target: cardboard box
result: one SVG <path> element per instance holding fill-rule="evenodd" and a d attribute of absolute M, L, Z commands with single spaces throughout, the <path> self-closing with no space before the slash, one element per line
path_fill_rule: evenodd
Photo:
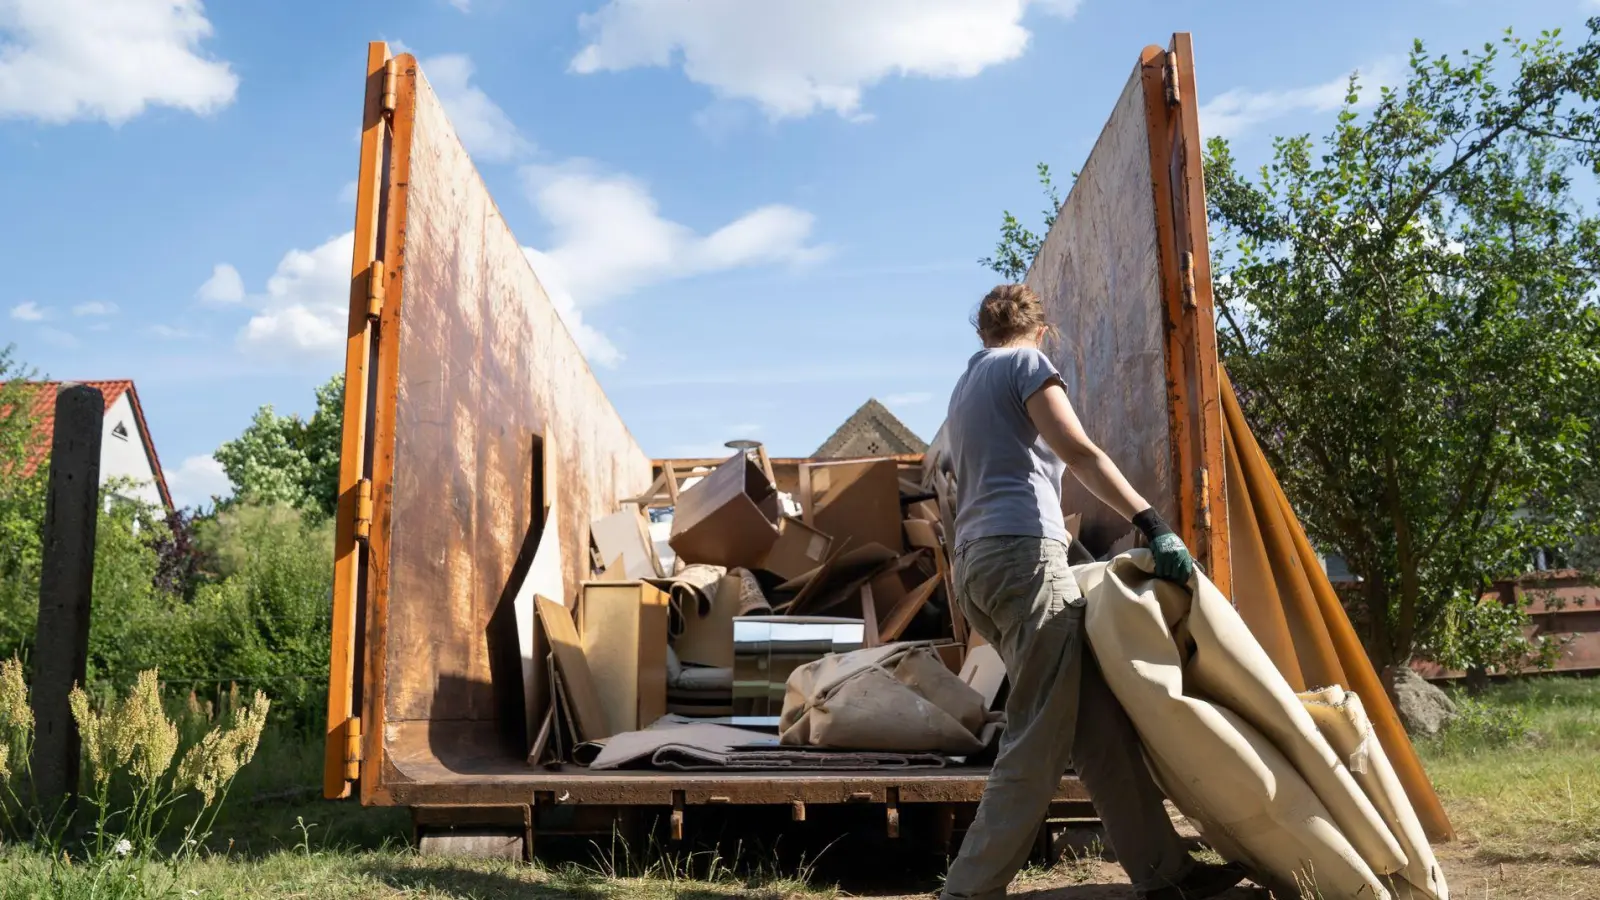
<path fill-rule="evenodd" d="M 875 543 L 899 554 L 904 548 L 897 462 L 889 459 L 857 462 L 802 464 L 802 500 L 810 500 L 806 506 L 807 524 L 852 546 Z"/>
<path fill-rule="evenodd" d="M 818 567 L 826 560 L 833 545 L 833 537 L 795 518 L 785 517 L 781 520 L 779 537 L 758 568 L 771 573 L 786 581 L 800 576 Z"/>
<path fill-rule="evenodd" d="M 591 539 L 603 560 L 609 562 L 621 556 L 623 564 L 620 572 L 614 571 L 609 565 L 605 572 L 608 580 L 635 580 L 663 577 L 664 573 L 648 532 L 646 519 L 635 508 L 627 508 L 593 521 L 590 527 Z"/>
<path fill-rule="evenodd" d="M 666 688 L 669 615 L 667 594 L 649 585 L 637 582 L 613 583 L 584 583 L 577 615 L 583 653 L 596 692 L 612 734 L 640 730 L 666 714 Z"/>
<path fill-rule="evenodd" d="M 674 511 L 670 545 L 677 556 L 685 562 L 735 567 L 754 568 L 764 559 L 779 537 L 779 504 L 776 487 L 753 459 L 742 453 L 728 460 L 691 488 L 681 493 Z"/>

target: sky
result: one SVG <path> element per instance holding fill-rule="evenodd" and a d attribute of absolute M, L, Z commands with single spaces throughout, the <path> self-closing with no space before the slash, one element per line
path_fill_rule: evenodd
<path fill-rule="evenodd" d="M 1510 27 L 1527 36 L 1559 26 L 1575 43 L 1600 0 L 1354 0 L 1340 4 L 1126 0 L 284 0 L 258 3 L 188 0 L 6 0 L 0 11 L 0 344 L 47 377 L 74 380 L 133 378 L 176 500 L 193 505 L 228 489 L 212 451 L 242 431 L 258 407 L 309 414 L 315 386 L 341 370 L 366 41 L 415 53 L 498 204 L 631 431 L 652 457 L 722 455 L 725 440 L 753 437 L 777 456 L 808 455 L 865 400 L 875 396 L 926 440 L 939 428 L 948 391 L 977 345 L 967 317 L 998 277 L 975 262 L 992 251 L 1004 208 L 1037 224 L 1043 205 L 1033 167 L 1042 160 L 1064 175 L 1081 165 L 1144 46 L 1193 32 L 1202 132 L 1229 138 L 1245 166 L 1265 162 L 1274 136 L 1327 130 L 1353 70 L 1375 84 L 1399 79 L 1413 38 L 1437 52 L 1479 47 Z"/>

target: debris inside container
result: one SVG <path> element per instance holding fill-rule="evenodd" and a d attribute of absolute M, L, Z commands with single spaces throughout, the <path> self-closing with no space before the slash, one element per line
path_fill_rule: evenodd
<path fill-rule="evenodd" d="M 572 598 L 541 598 L 537 607 L 544 640 L 526 640 L 525 654 L 549 645 L 540 667 L 554 671 L 548 709 L 530 711 L 530 765 L 686 769 L 834 769 L 940 767 L 992 748 L 1004 721 L 997 710 L 1004 674 L 997 655 L 968 630 L 953 602 L 949 536 L 952 483 L 945 474 L 926 479 L 919 461 L 894 458 L 803 460 L 795 464 L 794 491 L 782 491 L 764 447 L 751 444 L 717 464 L 681 466 L 666 460 L 650 489 L 590 523 L 590 577 Z M 827 698 L 844 696 L 856 715 L 844 716 Z"/>

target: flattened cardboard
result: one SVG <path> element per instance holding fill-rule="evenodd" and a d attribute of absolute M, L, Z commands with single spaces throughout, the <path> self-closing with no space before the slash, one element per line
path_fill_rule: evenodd
<path fill-rule="evenodd" d="M 893 459 L 871 461 L 831 463 L 802 463 L 809 473 L 811 508 L 807 510 L 807 523 L 838 540 L 847 540 L 853 545 L 876 543 L 898 553 L 903 549 L 898 465 Z"/>
<path fill-rule="evenodd" d="M 683 562 L 747 568 L 756 568 L 779 538 L 779 504 L 776 487 L 757 463 L 741 452 L 718 467 L 689 489 L 681 493 L 675 508 L 669 545 Z"/>
<path fill-rule="evenodd" d="M 827 587 L 817 592 L 814 599 L 807 602 L 804 608 L 795 607 L 795 611 L 811 615 L 822 615 L 849 600 L 874 579 L 887 574 L 895 575 L 916 565 L 922 557 L 921 551 L 917 551 L 890 559 L 874 568 L 870 568 L 851 579 L 846 580 L 841 573 L 837 573 L 836 587 Z"/>
<path fill-rule="evenodd" d="M 682 632 L 673 642 L 673 650 L 681 662 L 731 669 L 734 663 L 733 636 L 733 619 L 739 614 L 744 588 L 742 575 L 730 574 L 720 579 L 713 594 L 711 607 L 704 616 L 685 612 Z"/>
<path fill-rule="evenodd" d="M 907 519 L 904 523 L 907 541 L 911 547 L 922 549 L 934 549 L 941 545 L 934 524 L 930 521 L 919 519 Z"/>
<path fill-rule="evenodd" d="M 602 559 L 609 561 L 621 556 L 623 560 L 622 573 L 614 573 L 609 566 L 607 572 L 608 579 L 620 575 L 628 580 L 639 580 L 662 577 L 662 568 L 649 535 L 645 518 L 635 508 L 626 508 L 590 522 L 590 536 Z"/>
<path fill-rule="evenodd" d="M 941 578 L 937 575 L 928 579 L 909 593 L 893 608 L 886 613 L 880 632 L 882 639 L 886 642 L 896 641 L 915 617 L 920 612 L 941 582 Z"/>
<path fill-rule="evenodd" d="M 991 645 L 984 644 L 968 648 L 965 661 L 959 673 L 960 679 L 978 692 L 984 699 L 985 709 L 993 709 L 1006 677 L 1005 669 L 997 651 Z"/>
<path fill-rule="evenodd" d="M 966 647 L 959 643 L 935 644 L 933 648 L 949 671 L 959 675 L 963 666 L 966 653 Z"/>
<path fill-rule="evenodd" d="M 535 597 L 540 622 L 552 648 L 557 672 L 565 687 L 574 726 L 585 741 L 611 736 L 606 712 L 597 693 L 581 641 L 568 609 L 544 596 Z"/>
<path fill-rule="evenodd" d="M 856 585 L 844 593 L 851 594 L 883 567 L 897 559 L 894 552 L 880 545 L 870 544 L 841 552 L 836 544 L 834 555 L 815 570 L 779 586 L 778 590 L 797 592 L 785 608 L 789 613 L 796 613 L 813 606 L 824 595 L 830 596 L 850 585 Z"/>
<path fill-rule="evenodd" d="M 619 583 L 585 582 L 578 611 L 582 651 L 591 674 L 594 690 L 604 713 L 611 735 L 640 729 L 666 713 L 667 650 L 669 620 L 667 595 L 650 585 L 638 582 Z"/>
<path fill-rule="evenodd" d="M 816 568 L 828 557 L 834 543 L 832 536 L 805 524 L 802 520 L 785 516 L 781 521 L 778 539 L 757 568 L 769 572 L 783 580 L 796 578 Z"/>

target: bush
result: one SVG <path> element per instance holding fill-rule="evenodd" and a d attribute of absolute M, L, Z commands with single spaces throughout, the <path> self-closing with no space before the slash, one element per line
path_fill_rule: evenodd
<path fill-rule="evenodd" d="M 1532 736 L 1529 715 L 1519 707 L 1490 703 L 1469 695 L 1457 695 L 1453 697 L 1458 716 L 1434 739 L 1443 751 L 1468 752 L 1490 748 L 1499 748 L 1520 744 Z"/>

